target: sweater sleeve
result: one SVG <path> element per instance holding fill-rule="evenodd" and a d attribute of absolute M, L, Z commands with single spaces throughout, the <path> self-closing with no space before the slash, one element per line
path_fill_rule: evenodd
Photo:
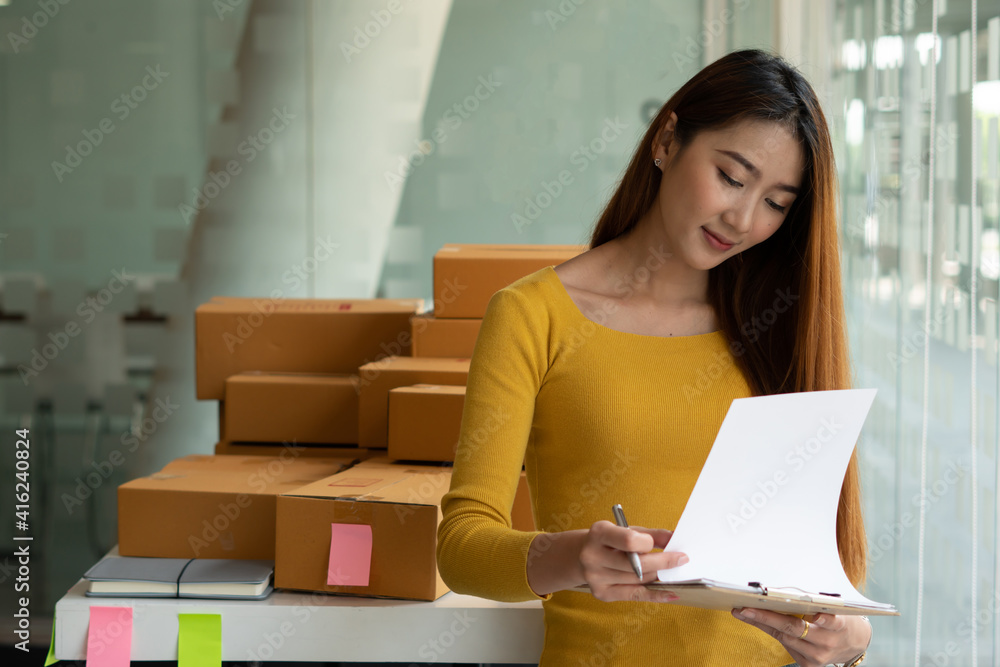
<path fill-rule="evenodd" d="M 459 438 L 449 492 L 442 499 L 442 520 L 438 530 L 437 561 L 442 580 L 455 592 L 508 602 L 550 598 L 535 594 L 528 584 L 526 568 L 529 545 L 541 531 L 525 532 L 512 529 L 511 512 L 534 416 L 535 399 L 548 366 L 548 316 L 542 303 L 533 302 L 520 291 L 507 287 L 495 293 L 488 304 L 471 359 Z"/>

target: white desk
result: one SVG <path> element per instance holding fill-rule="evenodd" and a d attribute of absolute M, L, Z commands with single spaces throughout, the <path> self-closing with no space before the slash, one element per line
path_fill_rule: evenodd
<path fill-rule="evenodd" d="M 537 664 L 543 644 L 543 612 L 540 602 L 502 603 L 450 592 L 433 602 L 418 602 L 277 591 L 264 601 L 203 600 L 168 598 L 86 598 L 86 582 L 81 580 L 56 604 L 55 657 L 62 660 L 85 660 L 90 605 L 133 607 L 132 660 L 177 660 L 178 613 L 221 613 L 222 631 L 222 659 L 226 661 L 298 661 L 506 663 Z"/>

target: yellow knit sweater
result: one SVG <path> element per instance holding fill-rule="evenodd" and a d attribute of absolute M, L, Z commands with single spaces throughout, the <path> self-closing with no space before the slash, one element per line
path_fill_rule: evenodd
<path fill-rule="evenodd" d="M 471 361 L 460 436 L 450 491 L 442 500 L 443 519 L 439 530 L 438 563 L 443 580 L 456 592 L 505 601 L 544 600 L 545 638 L 540 665 L 587 665 L 782 666 L 795 661 L 775 639 L 724 612 L 648 602 L 601 602 L 587 592 L 563 591 L 540 597 L 528 587 L 525 556 L 536 533 L 511 529 L 510 513 L 523 461 L 531 496 L 535 525 L 547 532 L 588 528 L 599 519 L 612 520 L 611 506 L 621 502 L 632 525 L 674 530 L 732 399 L 752 394 L 721 332 L 681 337 L 662 337 L 621 332 L 587 319 L 572 300 L 552 267 L 546 267 L 497 292 L 489 303 Z"/>

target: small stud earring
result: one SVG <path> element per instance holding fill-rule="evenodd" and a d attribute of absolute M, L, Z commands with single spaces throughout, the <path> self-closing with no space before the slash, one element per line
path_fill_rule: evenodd
<path fill-rule="evenodd" d="M 654 165 L 658 167 L 659 167 L 661 163 L 661 159 L 660 158 L 656 158 L 655 160 L 654 158 Z"/>

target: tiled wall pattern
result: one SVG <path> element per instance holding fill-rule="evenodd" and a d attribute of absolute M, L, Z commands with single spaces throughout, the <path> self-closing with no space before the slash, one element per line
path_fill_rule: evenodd
<path fill-rule="evenodd" d="M 38 493 L 32 499 L 46 557 L 33 563 L 39 572 L 35 614 L 48 615 L 56 598 L 99 556 L 115 543 L 115 486 L 187 453 L 210 453 L 218 436 L 216 405 L 194 401 L 193 308 L 214 295 L 259 296 L 281 289 L 282 297 L 373 295 L 384 244 L 400 198 L 358 183 L 379 180 L 384 167 L 419 135 L 417 131 L 451 1 L 400 6 L 385 26 L 370 23 L 386 9 L 385 2 L 198 2 L 135 5 L 114 0 L 60 4 L 56 16 L 36 18 L 37 3 L 15 0 L 0 7 L 0 375 L 0 425 L 8 432 L 18 423 L 31 427 Z M 340 45 L 355 41 L 354 28 L 374 34 L 359 57 L 347 59 Z M 11 483 L 12 459 L 0 463 L 4 489 Z M 397 68 L 406 87 L 388 81 Z M 124 462 L 106 466 L 117 451 Z M 4 521 L 0 537 L 14 529 Z"/>
<path fill-rule="evenodd" d="M 507 2 L 456 2 L 450 16 L 420 129 L 421 147 L 412 142 L 390 167 L 385 190 L 397 187 L 397 174 L 408 172 L 396 223 L 389 238 L 380 292 L 388 296 L 431 295 L 431 255 L 445 242 L 513 243 L 586 243 L 592 226 L 636 147 L 650 117 L 677 88 L 703 65 L 710 52 L 725 50 L 731 39 L 762 39 L 737 32 L 743 21 L 762 23 L 761 15 L 770 18 L 770 2 L 686 3 L 672 1 L 559 3 L 518 0 Z"/>
<path fill-rule="evenodd" d="M 40 554 L 32 601 L 38 616 L 49 614 L 55 598 L 77 578 L 81 567 L 115 544 L 115 486 L 146 469 L 161 419 L 152 419 L 159 401 L 178 402 L 158 385 L 180 371 L 170 366 L 171 343 L 190 333 L 181 321 L 190 304 L 181 270 L 187 258 L 191 227 L 177 208 L 201 182 L 209 162 L 205 146 L 206 128 L 224 113 L 216 91 L 233 79 L 234 56 L 246 22 L 247 4 L 219 16 L 211 3 L 136 4 L 97 0 L 86 3 L 40 3 L 14 1 L 0 6 L 0 408 L 0 427 L 9 435 L 16 424 L 30 429 L 32 448 L 32 526 Z M 13 458 L 0 461 L 3 489 L 11 493 Z M 8 545 L 14 528 L 10 520 L 0 523 L 0 534 Z"/>
<path fill-rule="evenodd" d="M 216 405 L 193 400 L 193 308 L 213 295 L 305 297 L 431 297 L 431 255 L 445 242 L 583 243 L 651 116 L 678 86 L 709 60 L 735 47 L 776 45 L 780 40 L 771 0 L 560 2 L 452 0 L 395 4 L 378 0 L 130 3 L 120 0 L 56 3 L 57 13 L 39 17 L 37 1 L 11 0 L 0 9 L 0 428 L 31 427 L 34 469 L 46 491 L 32 496 L 46 558 L 35 562 L 45 586 L 32 600 L 40 617 L 83 570 L 115 542 L 115 486 L 181 455 L 210 452 L 217 436 Z M 0 461 L 0 490 L 8 488 L 12 459 Z M 556 193 L 554 184 L 565 170 L 572 180 Z M 12 526 L 0 522 L 0 535 L 8 544 Z"/>

